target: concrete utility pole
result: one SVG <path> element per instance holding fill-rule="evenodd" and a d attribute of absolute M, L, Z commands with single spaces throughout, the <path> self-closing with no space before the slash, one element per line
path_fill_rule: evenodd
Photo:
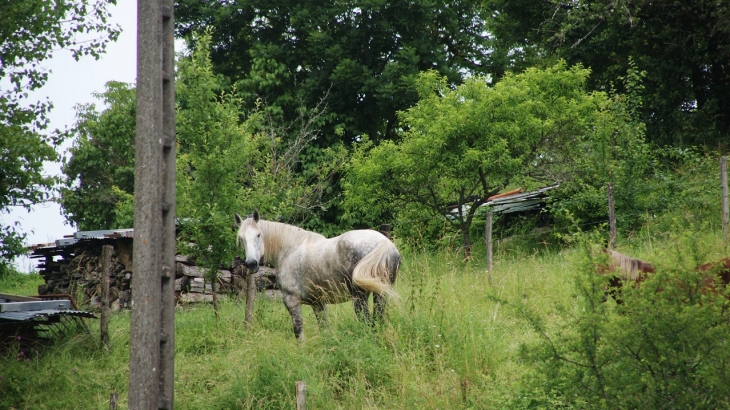
<path fill-rule="evenodd" d="M 129 409 L 172 409 L 174 401 L 173 381 L 174 369 L 174 295 L 175 218 L 175 144 L 174 31 L 173 0 L 138 0 L 137 81 L 135 189 L 132 301 L 129 394 Z"/>

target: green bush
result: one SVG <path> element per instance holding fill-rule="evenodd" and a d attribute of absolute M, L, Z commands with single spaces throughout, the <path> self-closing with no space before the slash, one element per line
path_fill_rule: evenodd
<path fill-rule="evenodd" d="M 607 278 L 596 273 L 595 264 L 607 262 L 605 254 L 591 245 L 597 236 L 591 235 L 589 240 L 583 239 L 584 256 L 576 268 L 573 303 L 559 308 L 561 320 L 551 325 L 544 317 L 520 305 L 519 310 L 541 337 L 538 342 L 522 344 L 522 358 L 534 367 L 523 380 L 523 395 L 512 404 L 524 408 L 682 408 L 705 409 L 727 408 L 730 404 L 730 386 L 727 382 L 730 371 L 730 312 L 725 292 L 716 294 L 703 287 L 702 278 L 694 269 L 700 256 L 683 241 L 664 256 L 655 273 L 638 287 L 623 287 L 620 305 L 612 299 L 605 301 Z"/>

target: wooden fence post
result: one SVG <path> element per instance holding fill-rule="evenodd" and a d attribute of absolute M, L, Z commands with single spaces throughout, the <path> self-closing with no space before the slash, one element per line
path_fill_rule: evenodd
<path fill-rule="evenodd" d="M 256 293 L 256 285 L 254 275 L 250 270 L 247 275 L 246 284 L 247 288 L 246 299 L 246 303 L 245 324 L 249 326 L 252 324 L 254 304 Z"/>
<path fill-rule="evenodd" d="M 382 224 L 380 227 L 379 232 L 383 234 L 385 236 L 390 240 L 391 238 L 391 225 L 389 224 Z"/>
<path fill-rule="evenodd" d="M 617 238 L 617 232 L 615 212 L 614 205 L 614 183 L 610 182 L 607 187 L 608 205 L 609 229 L 609 240 L 608 247 L 613 250 L 616 246 Z"/>
<path fill-rule="evenodd" d="M 306 385 L 304 381 L 297 381 L 295 385 L 296 393 L 296 410 L 306 410 Z"/>
<path fill-rule="evenodd" d="M 109 406 L 110 410 L 116 410 L 118 406 L 118 394 L 115 392 L 113 392 L 112 394 L 111 392 Z"/>
<path fill-rule="evenodd" d="M 730 241 L 730 234 L 728 225 L 730 217 L 729 215 L 728 194 L 727 166 L 727 157 L 723 156 L 720 160 L 721 185 L 722 187 L 722 211 L 723 233 L 724 240 L 726 244 Z"/>
<path fill-rule="evenodd" d="M 111 263 L 113 248 L 111 245 L 104 245 L 102 248 L 102 267 L 101 290 L 101 303 L 102 307 L 100 321 L 100 337 L 102 342 L 107 350 L 110 346 L 110 342 L 108 330 L 110 309 L 109 304 L 109 280 L 111 268 Z"/>
<path fill-rule="evenodd" d="M 486 246 L 487 272 L 488 276 L 488 282 L 491 287 L 492 285 L 492 277 L 491 273 L 493 268 L 493 252 L 492 229 L 492 218 L 493 214 L 491 211 L 486 214 L 485 234 Z"/>

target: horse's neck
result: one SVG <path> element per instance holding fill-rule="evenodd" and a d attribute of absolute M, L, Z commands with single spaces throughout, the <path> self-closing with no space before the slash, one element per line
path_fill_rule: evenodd
<path fill-rule="evenodd" d="M 265 259 L 271 263 L 277 264 L 279 260 L 292 250 L 309 241 L 327 239 L 319 234 L 301 229 L 292 225 L 269 221 L 259 221 L 259 229 L 261 229 L 264 240 L 265 254 Z"/>

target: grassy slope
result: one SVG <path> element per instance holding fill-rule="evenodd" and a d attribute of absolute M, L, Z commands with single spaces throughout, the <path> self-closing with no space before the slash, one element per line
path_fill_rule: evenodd
<path fill-rule="evenodd" d="M 7 275 L 0 275 L 0 292 L 17 295 L 38 295 L 38 286 L 44 284 L 43 278 L 37 274 L 22 274 L 12 271 Z"/>
<path fill-rule="evenodd" d="M 416 255 L 406 256 L 396 288 L 402 298 L 390 306 L 388 322 L 375 332 L 358 324 L 350 304 L 330 306 L 330 329 L 319 330 L 310 308 L 305 307 L 305 343 L 300 344 L 293 339 L 290 320 L 281 302 L 259 298 L 256 304 L 255 324 L 250 330 L 243 326 L 243 307 L 230 300 L 222 304 L 220 320 L 216 321 L 210 306 L 179 307 L 176 318 L 175 405 L 179 409 L 294 408 L 294 381 L 303 380 L 307 382 L 307 402 L 310 408 L 323 409 L 380 408 L 396 409 L 427 408 L 506 408 L 515 397 L 521 395 L 519 379 L 527 370 L 517 357 L 520 345 L 537 337 L 512 308 L 497 299 L 543 311 L 550 321 L 559 320 L 556 306 L 572 306 L 573 290 L 571 279 L 578 251 L 568 249 L 558 252 L 530 255 L 523 252 L 498 253 L 491 287 L 480 259 L 464 265 L 456 255 L 447 252 L 432 256 Z M 109 393 L 118 392 L 122 409 L 126 407 L 129 341 L 129 312 L 114 314 L 111 321 L 112 347 L 108 352 L 98 346 L 98 322 L 91 322 L 91 335 L 80 334 L 66 339 L 29 361 L 16 360 L 18 352 L 12 351 L 0 357 L 0 408 L 59 409 L 108 409 Z M 661 264 L 674 247 L 672 240 L 643 241 L 639 238 L 627 242 L 624 251 Z M 710 261 L 723 254 L 717 233 L 697 235 L 695 240 Z M 2 282 L 0 292 L 11 291 Z"/>

